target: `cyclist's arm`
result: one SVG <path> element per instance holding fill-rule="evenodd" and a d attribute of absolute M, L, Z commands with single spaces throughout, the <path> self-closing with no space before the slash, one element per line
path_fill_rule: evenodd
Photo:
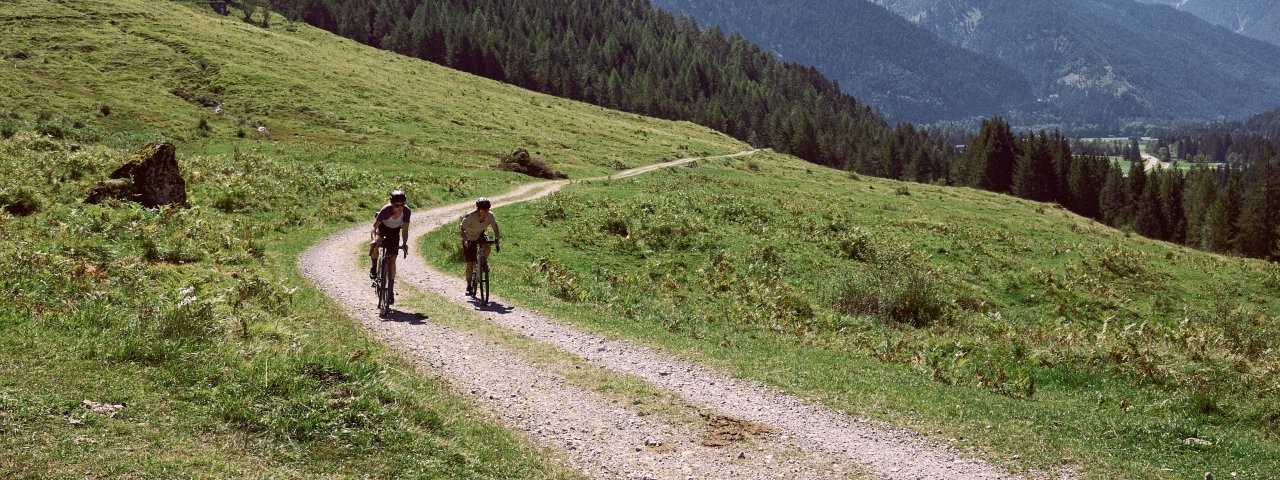
<path fill-rule="evenodd" d="M 499 226 L 495 216 L 490 212 L 492 227 L 494 234 L 494 242 L 498 242 L 500 238 Z"/>
<path fill-rule="evenodd" d="M 378 237 L 379 228 L 381 224 L 381 220 L 375 219 L 372 226 L 371 235 L 371 242 L 376 241 Z"/>
<path fill-rule="evenodd" d="M 407 247 L 408 243 L 409 233 L 409 228 L 410 224 L 406 223 L 402 225 L 401 230 L 402 244 Z"/>

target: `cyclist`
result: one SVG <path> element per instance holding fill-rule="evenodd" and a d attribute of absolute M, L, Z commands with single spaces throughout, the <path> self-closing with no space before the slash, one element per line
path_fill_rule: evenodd
<path fill-rule="evenodd" d="M 500 236 L 498 224 L 493 214 L 489 212 L 492 204 L 488 198 L 481 198 L 475 202 L 476 210 L 461 219 L 459 232 L 463 243 L 464 256 L 466 261 L 465 276 L 467 283 L 466 291 L 467 295 L 473 295 L 475 287 L 471 281 L 477 258 L 477 250 L 489 227 L 493 228 L 493 244 L 500 253 L 500 246 L 499 242 Z M 483 246 L 485 257 L 489 256 L 490 243 L 485 242 Z"/>
<path fill-rule="evenodd" d="M 401 248 L 407 253 L 408 231 L 411 215 L 411 209 L 405 205 L 407 198 L 404 192 L 397 190 L 390 194 L 389 203 L 377 212 L 371 233 L 370 256 L 371 260 L 370 279 L 376 279 L 376 270 L 378 258 L 378 247 L 383 246 L 392 250 L 389 267 L 389 278 L 394 280 L 396 272 L 396 254 Z M 394 293 L 390 302 L 394 304 Z"/>

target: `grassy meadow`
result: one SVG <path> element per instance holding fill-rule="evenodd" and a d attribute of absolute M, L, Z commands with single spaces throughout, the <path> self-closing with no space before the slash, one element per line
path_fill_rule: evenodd
<path fill-rule="evenodd" d="M 949 440 L 1015 469 L 1073 468 L 1089 478 L 1184 478 L 1212 472 L 1220 478 L 1274 478 L 1280 467 L 1280 304 L 1280 265 L 1209 254 L 1125 234 L 1054 206 L 973 190 L 854 177 L 775 153 L 708 162 L 633 178 L 571 186 L 543 200 L 498 209 L 506 248 L 494 257 L 495 294 L 566 319 L 586 329 L 639 342 L 774 385 L 841 410 L 905 425 L 939 440 Z M 444 229 L 426 236 L 419 250 L 441 269 L 460 270 L 453 236 Z"/>
<path fill-rule="evenodd" d="M 577 478 L 562 462 L 450 393 L 445 385 L 373 339 L 296 273 L 296 256 L 310 244 L 344 227 L 366 221 L 392 188 L 405 189 L 416 208 L 498 193 L 534 179 L 490 168 L 515 148 L 525 147 L 573 178 L 692 155 L 740 151 L 747 146 L 692 124 L 655 120 L 548 97 L 369 48 L 277 17 L 268 29 L 215 15 L 201 2 L 15 0 L 0 8 L 0 234 L 0 451 L 0 478 L 132 477 L 137 478 L 347 478 L 352 476 L 470 478 Z M 174 141 L 193 207 L 150 210 L 126 203 L 81 204 L 88 191 L 146 141 Z"/>

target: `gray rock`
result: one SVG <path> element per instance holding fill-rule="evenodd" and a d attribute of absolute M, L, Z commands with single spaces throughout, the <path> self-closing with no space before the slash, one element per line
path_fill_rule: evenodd
<path fill-rule="evenodd" d="M 166 205 L 189 206 L 185 189 L 185 183 L 176 161 L 174 145 L 167 142 L 158 142 L 145 145 L 132 155 L 126 163 L 111 173 L 108 180 L 100 182 L 91 189 L 85 203 L 99 203 L 110 198 L 136 202 L 150 208 Z"/>

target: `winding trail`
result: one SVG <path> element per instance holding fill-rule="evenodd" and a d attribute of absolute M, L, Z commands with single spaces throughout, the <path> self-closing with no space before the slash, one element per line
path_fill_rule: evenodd
<path fill-rule="evenodd" d="M 927 442 L 917 435 L 876 422 L 839 413 L 753 381 L 743 380 L 624 341 L 584 332 L 540 314 L 515 307 L 495 295 L 489 308 L 480 309 L 462 294 L 462 279 L 431 269 L 419 255 L 400 261 L 399 281 L 479 312 L 485 320 L 614 372 L 637 377 L 675 395 L 696 408 L 726 417 L 760 423 L 778 432 L 724 447 L 702 446 L 706 425 L 663 415 L 644 415 L 602 394 L 575 386 L 556 373 L 539 367 L 482 336 L 430 323 L 403 311 L 386 320 L 376 317 L 374 294 L 355 256 L 367 245 L 368 227 L 360 224 L 317 243 L 300 256 L 299 267 L 305 275 L 380 338 L 441 375 L 462 395 L 468 395 L 511 427 L 519 429 L 536 442 L 560 452 L 572 466 L 592 478 L 843 478 L 866 475 L 891 479 L 1020 478 L 986 462 L 966 457 L 952 447 Z M 468 202 L 416 212 L 410 242 L 443 225 L 452 225 L 473 206 Z M 542 198 L 569 184 L 569 180 L 529 183 L 492 199 L 496 207 Z M 751 155 L 754 150 L 730 155 L 683 159 L 625 171 L 611 176 L 616 179 L 699 160 Z"/>

